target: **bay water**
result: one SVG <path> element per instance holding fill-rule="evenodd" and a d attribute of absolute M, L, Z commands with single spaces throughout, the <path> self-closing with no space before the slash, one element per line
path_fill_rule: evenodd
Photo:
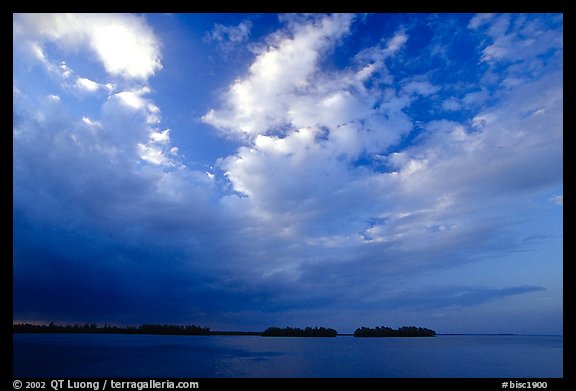
<path fill-rule="evenodd" d="M 431 338 L 355 338 L 351 336 L 340 336 L 333 338 L 309 338 L 242 336 L 197 336 L 94 334 L 13 334 L 13 377 L 82 377 L 203 378 L 460 378 L 552 378 L 563 376 L 563 336 L 473 335 L 442 335 Z"/>

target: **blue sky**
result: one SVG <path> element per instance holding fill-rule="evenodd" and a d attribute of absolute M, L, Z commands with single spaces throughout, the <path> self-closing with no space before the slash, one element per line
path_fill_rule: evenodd
<path fill-rule="evenodd" d="M 32 322 L 87 322 L 129 325 L 145 323 L 201 324 L 215 330 L 261 330 L 269 326 L 328 326 L 347 333 L 360 326 L 418 325 L 446 333 L 562 333 L 563 307 L 563 20 L 561 14 L 65 14 L 14 14 L 13 21 L 13 208 L 14 321 Z"/>

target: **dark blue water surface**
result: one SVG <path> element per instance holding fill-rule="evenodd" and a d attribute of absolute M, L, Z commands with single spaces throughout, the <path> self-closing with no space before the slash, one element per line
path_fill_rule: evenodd
<path fill-rule="evenodd" d="M 347 335 L 334 338 L 307 338 L 240 336 L 177 336 L 143 335 L 67 334 L 15 334 L 13 338 L 14 354 L 14 377 L 128 377 L 175 378 L 230 377 L 234 378 L 253 377 L 308 377 L 329 378 L 342 377 L 365 378 L 456 378 L 460 377 L 511 378 L 563 377 L 563 340 L 561 336 L 438 336 L 434 338 L 355 338 Z"/>

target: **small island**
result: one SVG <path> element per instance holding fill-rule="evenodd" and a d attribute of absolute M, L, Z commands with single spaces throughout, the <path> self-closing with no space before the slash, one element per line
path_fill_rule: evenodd
<path fill-rule="evenodd" d="M 369 328 L 365 327 L 357 328 L 354 333 L 354 337 L 435 337 L 437 333 L 433 330 L 425 328 L 412 326 L 404 326 L 395 330 L 389 327 L 383 327 Z"/>
<path fill-rule="evenodd" d="M 261 335 L 264 337 L 336 337 L 338 333 L 335 329 L 322 327 L 306 327 L 305 329 L 288 327 L 284 328 L 274 327 L 268 327 Z"/>

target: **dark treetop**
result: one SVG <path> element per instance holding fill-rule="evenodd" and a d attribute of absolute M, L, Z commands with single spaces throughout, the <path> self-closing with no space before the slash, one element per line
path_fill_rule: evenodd
<path fill-rule="evenodd" d="M 354 335 L 356 337 L 432 337 L 436 336 L 436 331 L 425 328 L 412 326 L 410 327 L 404 326 L 395 330 L 389 327 L 379 327 L 373 328 L 362 327 L 355 330 Z"/>

